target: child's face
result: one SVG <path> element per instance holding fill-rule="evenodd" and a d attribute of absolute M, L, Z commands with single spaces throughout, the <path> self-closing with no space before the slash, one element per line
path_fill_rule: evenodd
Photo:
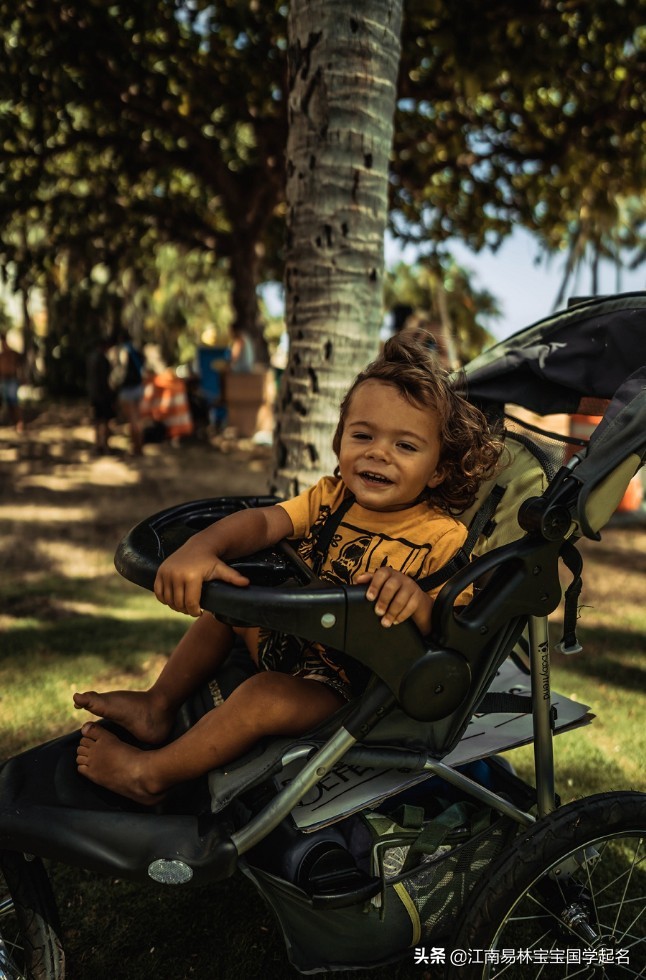
<path fill-rule="evenodd" d="M 438 466 L 441 448 L 439 422 L 432 410 L 413 405 L 391 384 L 371 379 L 360 384 L 353 394 L 346 415 L 339 452 L 339 467 L 342 479 L 362 507 L 377 511 L 396 511 L 415 504 L 425 487 L 436 487 L 444 477 Z"/>

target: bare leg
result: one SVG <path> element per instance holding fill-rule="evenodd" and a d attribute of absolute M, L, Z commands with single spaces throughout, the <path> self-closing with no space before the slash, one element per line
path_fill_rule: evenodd
<path fill-rule="evenodd" d="M 302 734 L 325 719 L 344 703 L 341 696 L 322 683 L 275 672 L 263 672 L 250 678 L 240 685 L 222 705 L 203 716 L 194 727 L 175 741 L 158 749 L 143 751 L 126 744 L 100 726 L 90 723 L 83 726 L 83 733 L 77 754 L 78 771 L 91 780 L 140 803 L 153 804 L 172 786 L 207 773 L 210 769 L 221 766 L 247 751 L 261 737 L 274 734 L 293 735 Z"/>
<path fill-rule="evenodd" d="M 109 423 L 104 420 L 98 420 L 95 424 L 95 440 L 97 452 L 100 454 L 106 453 L 108 449 L 109 431 Z"/>
<path fill-rule="evenodd" d="M 126 399 L 122 399 L 120 403 L 128 425 L 132 453 L 135 455 L 141 455 L 143 450 L 143 439 L 139 409 L 139 402 Z"/>
<path fill-rule="evenodd" d="M 111 720 L 125 728 L 139 740 L 151 744 L 159 744 L 169 736 L 178 708 L 199 685 L 212 677 L 231 649 L 235 631 L 206 613 L 194 621 L 173 652 L 153 686 L 147 691 L 115 691 L 104 693 L 92 691 L 74 694 L 74 707 L 84 709 L 95 715 Z"/>

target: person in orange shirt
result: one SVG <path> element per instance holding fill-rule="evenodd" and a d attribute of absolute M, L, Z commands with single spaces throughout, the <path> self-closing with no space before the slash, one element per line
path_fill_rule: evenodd
<path fill-rule="evenodd" d="M 289 538 L 301 538 L 300 553 L 323 581 L 363 585 L 384 629 L 410 618 L 424 635 L 430 631 L 432 606 L 438 589 L 426 593 L 416 582 L 447 563 L 465 541 L 467 528 L 454 517 L 472 503 L 481 481 L 493 473 L 501 448 L 481 412 L 464 399 L 429 350 L 415 341 L 392 337 L 376 360 L 357 376 L 342 404 L 333 446 L 338 459 L 338 470 L 295 498 L 271 506 L 233 513 L 198 533 L 160 565 L 154 587 L 157 599 L 175 609 L 198 617 L 180 642 L 150 690 L 76 693 L 74 705 L 120 724 L 139 740 L 159 747 L 143 752 L 92 721 L 83 725 L 77 756 L 78 771 L 91 780 L 144 804 L 155 804 L 174 784 L 203 774 L 240 756 L 264 735 L 299 735 L 314 727 L 364 689 L 368 672 L 336 651 L 305 640 L 248 627 L 230 627 L 199 608 L 202 583 L 215 579 L 244 588 L 249 581 L 226 562 Z M 237 634 L 242 636 L 259 671 L 239 685 L 225 702 L 202 717 L 187 733 L 165 745 L 179 706 L 202 683 L 211 678 L 230 650 Z M 341 505 L 345 509 L 325 554 L 317 553 L 318 530 Z"/>

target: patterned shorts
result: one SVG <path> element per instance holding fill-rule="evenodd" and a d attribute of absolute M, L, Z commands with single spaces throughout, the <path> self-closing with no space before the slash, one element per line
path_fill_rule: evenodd
<path fill-rule="evenodd" d="M 367 677 L 359 676 L 350 678 L 347 671 L 336 658 L 344 655 L 289 634 L 281 633 L 260 629 L 258 643 L 258 664 L 261 669 L 277 671 L 295 676 L 314 680 L 324 684 L 341 695 L 347 701 L 354 699 L 361 691 L 367 681 Z"/>

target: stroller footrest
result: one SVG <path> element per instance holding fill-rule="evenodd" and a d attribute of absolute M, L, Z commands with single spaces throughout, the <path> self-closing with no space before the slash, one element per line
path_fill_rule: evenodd
<path fill-rule="evenodd" d="M 237 852 L 231 840 L 213 826 L 204 837 L 199 831 L 197 818 L 184 815 L 167 815 L 132 813 L 107 813 L 51 807 L 28 806 L 0 810 L 0 849 L 20 851 L 78 866 L 101 873 L 142 881 L 156 877 L 148 871 L 155 862 L 170 860 L 185 865 L 191 872 L 183 879 L 197 884 L 225 879 L 233 874 L 237 866 Z"/>

